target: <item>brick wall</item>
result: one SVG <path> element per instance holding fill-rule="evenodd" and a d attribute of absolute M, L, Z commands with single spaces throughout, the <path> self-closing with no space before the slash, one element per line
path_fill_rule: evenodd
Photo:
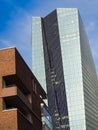
<path fill-rule="evenodd" d="M 18 52 L 15 48 L 12 48 L 8 49 L 0 50 L 0 130 L 42 130 L 41 113 L 40 102 L 41 104 L 40 94 L 45 94 L 43 90 L 42 89 L 38 89 L 41 87 L 37 80 L 32 73 L 22 58 Z M 3 88 L 3 75 L 4 77 L 5 75 L 4 79 L 6 79 L 6 81 L 11 83 L 15 83 L 15 85 L 11 86 L 6 86 L 9 88 Z M 3 110 L 3 100 L 7 101 L 5 106 L 9 107 L 9 105 L 14 105 L 12 106 L 18 109 L 15 109 Z M 36 84 L 36 92 L 33 91 L 33 86 L 32 81 L 33 79 Z M 27 94 L 29 94 L 31 98 L 31 102 L 30 103 L 27 97 Z M 27 114 L 31 115 L 32 120 L 27 118 Z M 25 100 L 23 99 L 26 99 L 26 103 L 24 103 Z"/>

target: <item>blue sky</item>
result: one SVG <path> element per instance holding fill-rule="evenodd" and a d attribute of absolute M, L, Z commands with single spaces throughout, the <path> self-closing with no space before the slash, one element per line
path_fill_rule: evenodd
<path fill-rule="evenodd" d="M 40 16 L 44 17 L 45 16 L 49 13 L 56 8 L 60 7 L 69 8 L 73 7 L 74 8 L 79 8 L 80 13 L 89 39 L 91 48 L 93 55 L 97 71 L 98 74 L 98 52 L 97 54 L 98 46 L 98 0 L 0 0 L 0 48 L 4 48 L 9 47 L 16 46 L 22 56 L 25 60 L 31 69 L 31 28 L 32 16 Z"/>

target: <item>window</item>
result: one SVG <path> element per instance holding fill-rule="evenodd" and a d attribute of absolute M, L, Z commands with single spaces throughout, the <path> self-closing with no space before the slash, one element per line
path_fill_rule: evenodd
<path fill-rule="evenodd" d="M 37 94 L 37 84 L 33 78 L 32 80 L 33 92 Z"/>

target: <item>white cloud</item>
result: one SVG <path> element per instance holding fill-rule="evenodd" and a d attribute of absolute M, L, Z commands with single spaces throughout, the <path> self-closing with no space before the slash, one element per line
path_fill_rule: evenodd
<path fill-rule="evenodd" d="M 90 41 L 90 44 L 91 48 L 94 61 L 97 73 L 98 76 L 98 41 L 97 37 L 93 37 Z"/>
<path fill-rule="evenodd" d="M 97 34 L 97 29 L 96 31 L 97 24 L 96 19 L 95 19 L 91 21 L 86 23 L 86 29 L 88 34 L 88 38 L 90 42 L 91 49 L 94 61 L 96 68 L 98 74 L 98 38 L 96 34 Z"/>
<path fill-rule="evenodd" d="M 16 15 L 14 13 L 13 16 L 13 20 L 8 22 L 8 29 L 5 34 L 6 36 L 6 38 L 5 39 L 1 39 L 0 42 L 1 43 L 5 45 L 5 47 L 13 46 L 17 46 L 16 47 L 19 51 L 22 56 L 25 60 L 29 66 L 30 68 L 31 66 L 31 29 L 32 15 L 24 10 L 22 9 L 18 9 L 18 11 Z"/>
<path fill-rule="evenodd" d="M 95 22 L 94 21 L 90 21 L 92 22 L 89 22 L 86 28 L 88 32 L 91 32 L 95 30 L 96 26 Z"/>
<path fill-rule="evenodd" d="M 90 11 L 86 11 L 87 9 L 89 10 L 92 4 L 92 1 L 85 0 L 85 4 L 88 3 L 88 5 L 84 5 L 84 0 L 80 2 L 80 1 L 77 0 L 70 3 L 70 1 L 66 1 L 66 2 L 62 0 L 56 0 L 56 2 L 50 0 L 50 3 L 49 1 L 47 2 L 44 1 L 42 5 L 42 3 L 37 6 L 36 9 L 30 9 L 30 12 L 32 12 L 32 14 L 26 11 L 21 8 L 17 8 L 16 10 L 17 10 L 12 16 L 12 20 L 8 22 L 8 29 L 5 34 L 6 35 L 6 39 L 2 38 L 0 42 L 1 43 L 5 44 L 5 46 L 16 46 L 29 65 L 30 67 L 31 61 L 31 25 L 32 15 L 38 15 L 45 16 L 54 9 L 58 7 L 78 7 L 82 13 L 82 15 L 86 17 L 93 12 L 93 14 L 97 11 L 94 11 L 96 9 L 96 5 L 94 9 L 94 10 Z M 98 23 L 92 20 L 87 26 L 86 28 L 88 33 L 93 32 L 96 28 L 97 24 Z M 95 41 L 91 41 L 91 48 L 93 49 L 93 53 L 94 59 L 98 59 L 97 53 L 97 49 L 98 47 L 95 48 L 94 45 L 97 44 L 97 40 L 98 42 L 97 38 L 95 43 Z M 96 0 L 94 0 L 93 3 L 93 4 L 97 5 L 98 1 Z M 83 8 L 84 6 L 88 6 L 88 8 Z M 82 5 L 83 3 L 83 7 Z M 88 19 L 89 21 L 89 18 Z M 83 21 L 84 23 L 84 20 Z"/>
<path fill-rule="evenodd" d="M 90 43 L 91 46 L 94 59 L 98 61 L 98 40 L 97 39 L 93 39 L 90 41 L 91 45 Z"/>
<path fill-rule="evenodd" d="M 4 45 L 2 46 L 8 46 L 6 47 L 11 46 L 12 46 L 11 42 L 7 40 L 3 39 L 0 39 L 0 44 Z"/>

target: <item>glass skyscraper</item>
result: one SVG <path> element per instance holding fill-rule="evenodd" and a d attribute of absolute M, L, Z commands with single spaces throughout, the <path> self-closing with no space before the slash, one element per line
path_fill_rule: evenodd
<path fill-rule="evenodd" d="M 74 8 L 58 8 L 44 18 L 38 17 L 33 17 L 32 24 L 32 47 L 33 71 L 36 76 L 41 84 L 47 92 L 50 110 L 53 116 L 54 125 L 54 129 L 57 130 L 98 130 L 98 81 L 94 63 L 89 45 L 89 41 L 86 34 L 78 9 Z"/>

